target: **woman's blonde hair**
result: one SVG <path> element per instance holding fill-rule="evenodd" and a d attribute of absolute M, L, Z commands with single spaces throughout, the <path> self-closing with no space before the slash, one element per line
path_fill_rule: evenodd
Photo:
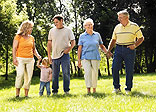
<path fill-rule="evenodd" d="M 46 58 L 43 58 L 42 63 L 42 65 L 48 64 L 46 65 L 49 66 L 49 62 L 48 57 L 44 57 Z"/>
<path fill-rule="evenodd" d="M 27 20 L 23 22 L 22 23 L 19 28 L 17 32 L 18 35 L 27 35 L 29 31 L 29 28 L 32 26 L 34 26 L 34 23 L 31 21 Z"/>

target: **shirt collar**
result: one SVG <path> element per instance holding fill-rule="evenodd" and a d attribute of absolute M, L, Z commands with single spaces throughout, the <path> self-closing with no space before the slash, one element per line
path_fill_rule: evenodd
<path fill-rule="evenodd" d="M 122 27 L 126 27 L 130 26 L 131 21 L 128 21 L 128 24 L 125 26 L 124 26 L 120 23 L 122 26 Z"/>
<path fill-rule="evenodd" d="M 89 35 L 86 31 L 84 32 L 85 36 L 88 35 Z M 93 31 L 93 34 L 95 34 L 95 31 Z"/>

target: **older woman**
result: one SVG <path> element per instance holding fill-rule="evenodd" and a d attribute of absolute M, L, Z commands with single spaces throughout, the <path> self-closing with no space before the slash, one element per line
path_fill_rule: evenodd
<path fill-rule="evenodd" d="M 100 58 L 99 47 L 106 53 L 107 53 L 107 49 L 106 48 L 103 44 L 100 34 L 97 32 L 93 31 L 93 24 L 94 26 L 93 20 L 89 18 L 85 20 L 83 25 L 86 31 L 80 35 L 79 41 L 78 44 L 78 65 L 79 67 L 83 66 L 85 74 L 84 76 L 87 89 L 87 93 L 90 94 L 91 92 L 91 87 L 93 87 L 93 93 L 97 92 L 96 91 L 98 76 L 98 71 L 100 62 Z M 81 62 L 82 60 L 82 64 L 81 66 Z"/>
<path fill-rule="evenodd" d="M 33 56 L 34 58 L 34 54 L 39 60 L 41 57 L 38 53 L 35 47 L 35 41 L 33 36 L 31 35 L 34 24 L 33 22 L 29 21 L 25 21 L 21 24 L 16 36 L 14 37 L 13 46 L 13 63 L 16 67 L 16 74 L 17 72 L 15 84 L 16 90 L 16 97 L 19 97 L 20 91 L 21 86 L 22 88 L 23 78 L 24 80 L 23 88 L 25 89 L 25 97 L 28 97 L 28 94 L 32 77 L 33 73 L 34 65 L 34 61 L 35 63 Z"/>

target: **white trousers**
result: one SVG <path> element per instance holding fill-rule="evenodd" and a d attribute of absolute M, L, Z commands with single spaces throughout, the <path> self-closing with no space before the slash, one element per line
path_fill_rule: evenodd
<path fill-rule="evenodd" d="M 84 69 L 85 75 L 84 76 L 87 89 L 88 88 L 92 88 L 90 87 L 96 88 L 97 86 L 98 75 L 98 71 L 100 63 L 100 60 L 82 60 L 82 65 Z"/>
<path fill-rule="evenodd" d="M 16 71 L 17 75 L 16 76 L 15 87 L 17 88 L 21 88 L 22 86 L 23 83 L 23 88 L 28 89 L 30 88 L 31 81 L 33 73 L 34 67 L 34 62 L 35 62 L 34 58 L 23 58 L 17 57 L 18 62 L 18 66 L 16 66 Z M 23 78 L 24 80 L 24 85 L 23 82 Z"/>

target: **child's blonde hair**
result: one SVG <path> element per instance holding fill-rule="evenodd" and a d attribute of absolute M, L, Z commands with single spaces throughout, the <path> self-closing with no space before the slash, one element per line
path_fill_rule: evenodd
<path fill-rule="evenodd" d="M 44 57 L 46 58 L 43 58 L 42 63 L 42 65 L 46 65 L 49 66 L 49 62 L 48 57 Z"/>

